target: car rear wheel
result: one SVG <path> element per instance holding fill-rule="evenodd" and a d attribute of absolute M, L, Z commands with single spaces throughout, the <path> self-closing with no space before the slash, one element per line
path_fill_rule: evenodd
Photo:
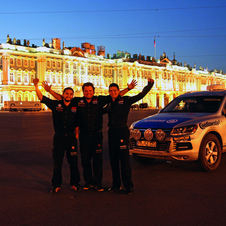
<path fill-rule="evenodd" d="M 149 164 L 151 163 L 156 159 L 152 158 L 149 158 L 140 156 L 134 153 L 133 152 L 133 157 L 135 161 L 141 163 L 145 164 Z"/>
<path fill-rule="evenodd" d="M 216 136 L 212 134 L 208 134 L 203 140 L 201 144 L 199 154 L 199 158 L 195 163 L 198 169 L 202 170 L 203 171 L 212 171 L 217 169 L 220 163 L 221 159 L 221 146 L 219 141 Z"/>

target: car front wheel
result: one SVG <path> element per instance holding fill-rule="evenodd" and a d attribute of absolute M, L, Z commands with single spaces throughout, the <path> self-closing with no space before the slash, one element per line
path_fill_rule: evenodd
<path fill-rule="evenodd" d="M 221 146 L 219 141 L 216 136 L 212 134 L 208 134 L 203 140 L 201 144 L 199 154 L 199 158 L 195 163 L 198 169 L 202 170 L 203 171 L 212 171 L 217 169 L 220 163 L 221 159 Z"/>

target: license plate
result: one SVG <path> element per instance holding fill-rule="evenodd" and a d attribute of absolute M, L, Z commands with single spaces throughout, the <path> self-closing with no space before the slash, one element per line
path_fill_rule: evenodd
<path fill-rule="evenodd" d="M 137 146 L 150 147 L 157 147 L 157 145 L 156 141 L 137 141 Z"/>

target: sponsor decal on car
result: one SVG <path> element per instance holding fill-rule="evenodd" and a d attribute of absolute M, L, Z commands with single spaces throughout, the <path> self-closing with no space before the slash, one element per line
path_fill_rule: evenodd
<path fill-rule="evenodd" d="M 206 121 L 208 122 L 200 123 L 199 125 L 201 129 L 204 129 L 210 126 L 219 125 L 220 124 L 220 120 L 216 120 L 214 121 L 210 121 L 212 122 Z"/>

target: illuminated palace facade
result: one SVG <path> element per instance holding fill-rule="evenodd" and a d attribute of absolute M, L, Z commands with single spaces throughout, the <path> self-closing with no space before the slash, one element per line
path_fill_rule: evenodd
<path fill-rule="evenodd" d="M 192 68 L 180 64 L 176 62 L 175 58 L 171 61 L 163 54 L 158 61 L 151 57 L 137 56 L 136 54 L 131 58 L 130 54 L 119 52 L 112 57 L 108 55 L 105 59 L 105 48 L 101 45 L 96 53 L 95 47 L 88 43 L 83 43 L 81 47 L 66 48 L 63 42 L 63 47 L 61 47 L 60 39 L 53 39 L 48 45 L 44 39 L 41 47 L 33 46 L 29 46 L 29 41 L 24 40 L 24 44 L 22 46 L 19 39 L 11 41 L 8 35 L 6 43 L 0 44 L 0 56 L 1 60 L 0 69 L 0 108 L 2 108 L 4 101 L 12 100 L 13 101 L 33 101 L 38 100 L 35 93 L 34 87 L 32 82 L 34 78 L 39 78 L 40 82 L 45 80 L 52 85 L 52 89 L 60 94 L 65 87 L 72 87 L 75 92 L 75 96 L 83 96 L 81 86 L 86 82 L 92 82 L 95 87 L 95 95 L 108 95 L 108 86 L 113 82 L 117 83 L 121 89 L 127 87 L 127 83 L 130 83 L 132 79 L 136 79 L 138 83 L 137 87 L 129 92 L 128 95 L 134 95 L 140 92 L 147 83 L 147 78 L 151 78 L 155 80 L 154 88 L 140 101 L 147 104 L 152 108 L 162 108 L 177 96 L 190 91 L 196 91 L 205 90 L 207 85 L 216 84 L 226 84 L 226 76 L 219 72 L 210 72 L 207 70 Z M 42 90 L 43 94 L 49 97 L 49 94 Z"/>

